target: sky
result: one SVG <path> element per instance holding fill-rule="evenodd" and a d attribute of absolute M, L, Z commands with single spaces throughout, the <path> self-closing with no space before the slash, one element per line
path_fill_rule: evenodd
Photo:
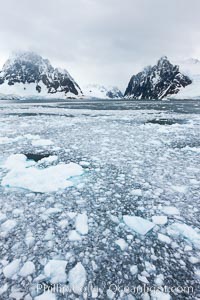
<path fill-rule="evenodd" d="M 131 76 L 141 70 L 144 66 L 154 64 L 161 56 L 166 55 L 170 59 L 183 59 L 192 57 L 200 59 L 200 0 L 194 0 L 7 0 L 1 1 L 0 18 L 0 68 L 12 51 L 25 50 L 34 51 L 51 61 L 53 66 L 66 68 L 81 87 L 87 84 L 94 83 L 106 85 L 114 85 L 124 90 Z"/>

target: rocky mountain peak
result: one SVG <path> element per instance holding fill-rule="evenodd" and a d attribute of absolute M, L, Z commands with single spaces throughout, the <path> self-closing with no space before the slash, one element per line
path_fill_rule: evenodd
<path fill-rule="evenodd" d="M 177 94 L 181 88 L 186 86 L 192 83 L 189 77 L 181 73 L 179 69 L 178 65 L 174 65 L 170 62 L 166 56 L 162 56 L 158 61 L 156 65 L 147 67 L 141 72 L 137 74 L 132 76 L 125 92 L 125 97 L 135 99 L 162 99 L 168 96 L 173 94 Z"/>
<path fill-rule="evenodd" d="M 58 68 L 53 67 L 48 59 L 45 59 L 41 56 L 33 52 L 16 52 L 7 60 L 2 69 L 2 72 L 0 72 L 0 93 L 4 93 L 4 90 L 10 90 L 10 94 L 15 94 L 19 92 L 23 94 L 22 91 L 23 89 L 26 96 L 29 92 L 33 94 L 31 96 L 37 95 L 41 95 L 50 96 L 54 94 L 59 98 L 60 97 L 77 96 L 82 94 L 79 86 L 69 74 L 66 70 L 62 70 Z M 16 88 L 20 86 L 20 91 Z"/>

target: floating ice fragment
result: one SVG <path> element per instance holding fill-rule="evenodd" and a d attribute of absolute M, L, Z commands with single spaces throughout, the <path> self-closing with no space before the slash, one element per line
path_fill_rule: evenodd
<path fill-rule="evenodd" d="M 0 222 L 2 222 L 6 220 L 6 214 L 4 214 L 0 212 Z"/>
<path fill-rule="evenodd" d="M 64 219 L 62 221 L 61 219 L 58 223 L 58 226 L 62 229 L 66 228 L 68 225 L 68 220 Z"/>
<path fill-rule="evenodd" d="M 152 219 L 153 223 L 157 224 L 158 225 L 163 225 L 167 223 L 168 221 L 168 220 L 167 216 L 152 216 Z"/>
<path fill-rule="evenodd" d="M 144 235 L 151 230 L 152 230 L 155 225 L 155 224 L 141 217 L 135 216 L 124 215 L 123 218 L 124 221 L 127 226 L 136 232 L 140 234 Z"/>
<path fill-rule="evenodd" d="M 170 215 L 179 215 L 180 214 L 179 210 L 175 207 L 171 206 L 164 206 L 166 207 L 162 207 L 161 209 L 165 214 Z"/>
<path fill-rule="evenodd" d="M 78 214 L 75 212 L 67 212 L 67 216 L 71 219 L 72 219 Z"/>
<path fill-rule="evenodd" d="M 49 279 L 52 284 L 65 283 L 67 279 L 67 276 L 65 270 L 67 265 L 67 261 L 61 260 L 51 260 L 45 265 L 44 270 L 44 272 L 45 276 Z"/>
<path fill-rule="evenodd" d="M 88 234 L 88 218 L 86 214 L 87 213 L 81 213 L 83 214 L 79 214 L 77 215 L 75 225 L 76 225 L 76 229 L 80 234 L 84 235 Z"/>
<path fill-rule="evenodd" d="M 144 276 L 138 275 L 138 280 L 146 284 L 150 283 L 149 282 L 148 279 Z"/>
<path fill-rule="evenodd" d="M 158 233 L 158 239 L 163 242 L 169 244 L 171 243 L 171 239 L 167 236 L 160 233 Z"/>
<path fill-rule="evenodd" d="M 140 189 L 135 189 L 131 190 L 130 194 L 131 192 L 131 195 L 138 196 L 142 196 L 142 190 Z"/>
<path fill-rule="evenodd" d="M 171 230 L 178 234 L 179 235 L 183 236 L 186 240 L 190 241 L 196 248 L 200 249 L 200 233 L 196 230 L 190 226 L 182 223 L 174 223 L 168 227 L 169 233 L 170 235 Z"/>
<path fill-rule="evenodd" d="M 28 247 L 32 247 L 34 243 L 35 240 L 32 232 L 31 231 L 27 231 L 27 233 L 25 237 L 25 242 L 27 246 Z"/>
<path fill-rule="evenodd" d="M 138 269 L 137 265 L 134 265 L 130 266 L 130 271 L 132 275 L 134 275 L 138 273 Z"/>
<path fill-rule="evenodd" d="M 52 207 L 48 209 L 45 211 L 46 216 L 47 215 L 55 214 L 61 212 L 61 209 L 60 208 Z"/>
<path fill-rule="evenodd" d="M 14 260 L 5 267 L 4 266 L 3 273 L 6 278 L 12 278 L 19 270 L 21 261 L 20 259 L 16 259 Z"/>
<path fill-rule="evenodd" d="M 5 292 L 6 292 L 8 288 L 8 284 L 6 282 L 4 285 L 0 287 L 0 295 L 1 295 Z"/>
<path fill-rule="evenodd" d="M 74 268 L 69 271 L 69 275 L 68 278 L 70 286 L 70 287 L 75 294 L 81 295 L 83 290 L 84 284 L 85 286 L 86 278 L 87 276 L 86 271 L 82 264 L 79 261 Z"/>
<path fill-rule="evenodd" d="M 113 292 L 111 289 L 108 289 L 107 292 L 107 296 L 109 299 L 113 299 L 115 296 L 114 290 Z"/>
<path fill-rule="evenodd" d="M 29 261 L 27 261 L 20 270 L 19 273 L 20 276 L 25 277 L 30 275 L 34 273 L 35 271 L 35 264 L 34 266 L 33 262 Z"/>
<path fill-rule="evenodd" d="M 80 241 L 81 240 L 81 236 L 75 231 L 77 230 L 71 230 L 69 233 L 68 237 L 70 241 Z"/>
<path fill-rule="evenodd" d="M 200 258 L 194 256 L 190 256 L 192 257 L 188 257 L 190 258 L 188 259 L 192 264 L 196 264 L 200 262 Z"/>
<path fill-rule="evenodd" d="M 122 251 L 126 250 L 128 246 L 128 245 L 124 239 L 121 238 L 117 240 L 116 239 L 115 244 L 117 244 L 119 246 Z"/>
<path fill-rule="evenodd" d="M 2 181 L 2 186 L 7 186 L 28 189 L 35 192 L 41 192 L 43 193 L 56 191 L 60 189 L 65 189 L 65 188 L 73 185 L 72 181 L 66 180 L 71 177 L 81 175 L 83 171 L 82 167 L 77 164 L 73 163 L 66 164 L 62 163 L 55 166 L 51 166 L 44 169 L 40 169 L 34 166 L 31 167 L 31 164 L 35 164 L 35 162 L 26 160 L 26 155 L 19 154 L 17 155 L 11 155 L 6 162 L 5 167 L 10 170 L 7 174 Z"/>
<path fill-rule="evenodd" d="M 2 224 L 0 228 L 1 230 L 0 229 L 1 233 L 1 236 L 5 236 L 4 237 L 11 231 L 16 227 L 17 223 L 15 220 L 9 219 L 7 220 L 3 223 Z"/>

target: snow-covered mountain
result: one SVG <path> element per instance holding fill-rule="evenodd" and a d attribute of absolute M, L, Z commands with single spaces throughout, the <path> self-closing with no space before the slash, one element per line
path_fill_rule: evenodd
<path fill-rule="evenodd" d="M 107 99 L 111 98 L 112 99 L 123 98 L 123 95 L 121 91 L 116 87 L 109 86 L 107 87 L 101 85 L 95 84 L 89 84 L 91 85 L 86 85 L 83 89 L 83 93 L 86 98 L 88 97 L 91 98 Z"/>
<path fill-rule="evenodd" d="M 179 66 L 171 64 L 169 60 L 164 56 L 159 59 L 156 65 L 147 67 L 141 72 L 137 74 L 132 76 L 125 92 L 125 98 L 136 99 L 162 99 L 178 93 L 179 91 L 192 83 L 191 79 L 187 76 L 183 74 L 179 71 Z"/>
<path fill-rule="evenodd" d="M 35 53 L 31 52 L 17 52 L 10 57 L 6 62 L 0 72 L 0 94 L 10 95 L 11 99 L 14 95 L 20 97 L 35 97 L 35 96 L 52 98 L 63 98 L 78 97 L 83 95 L 79 86 L 65 69 L 54 68 L 50 63 L 48 59 L 44 59 L 39 55 Z"/>
<path fill-rule="evenodd" d="M 178 94 L 171 97 L 171 98 L 178 99 L 200 99 L 200 61 L 197 59 L 193 58 L 189 58 L 189 59 L 182 60 L 177 62 L 180 66 L 180 71 L 184 74 L 188 76 L 192 81 L 192 83 L 184 88 L 181 88 Z"/>

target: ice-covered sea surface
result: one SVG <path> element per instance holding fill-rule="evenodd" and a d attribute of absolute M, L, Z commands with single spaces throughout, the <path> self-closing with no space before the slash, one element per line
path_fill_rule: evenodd
<path fill-rule="evenodd" d="M 0 299 L 34 300 L 89 299 L 121 299 L 126 300 L 147 299 L 200 299 L 200 142 L 200 101 L 190 101 L 135 102 L 127 101 L 72 101 L 66 102 L 0 102 L 0 150 L 0 181 Z"/>

